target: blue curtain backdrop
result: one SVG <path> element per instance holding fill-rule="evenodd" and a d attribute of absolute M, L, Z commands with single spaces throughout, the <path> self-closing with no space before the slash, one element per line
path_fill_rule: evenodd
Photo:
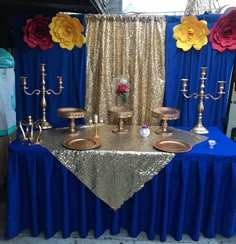
<path fill-rule="evenodd" d="M 16 76 L 16 109 L 17 121 L 25 120 L 27 115 L 31 115 L 34 121 L 42 118 L 41 95 L 31 95 L 31 96 L 24 94 L 20 77 L 25 75 L 27 78 L 27 82 L 28 92 L 31 92 L 35 89 L 41 89 L 41 77 L 40 64 L 46 64 L 45 68 L 46 78 L 46 89 L 53 89 L 56 93 L 59 89 L 57 78 L 57 76 L 63 76 L 63 89 L 60 95 L 46 95 L 46 120 L 51 123 L 53 127 L 59 127 L 68 126 L 69 123 L 67 119 L 60 118 L 57 114 L 57 109 L 61 107 L 72 107 L 85 108 L 86 72 L 86 43 L 80 48 L 75 47 L 70 51 L 61 47 L 55 42 L 53 48 L 43 51 L 37 47 L 35 48 L 30 48 L 23 40 L 23 33 L 22 29 L 26 22 L 27 18 L 34 18 L 33 14 L 30 16 L 18 16 L 15 18 L 14 31 L 15 50 L 14 57 L 15 55 L 16 68 L 15 72 Z M 78 17 L 84 27 L 85 27 L 85 15 L 76 15 L 74 17 Z M 76 124 L 83 123 L 83 119 L 75 120 Z M 51 16 L 43 14 L 44 16 L 53 17 L 54 15 Z"/>
<path fill-rule="evenodd" d="M 185 78 L 189 79 L 188 86 L 188 94 L 195 92 L 199 93 L 201 72 L 200 67 L 207 67 L 205 87 L 205 93 L 210 93 L 217 97 L 218 87 L 217 81 L 222 80 L 226 82 L 225 87 L 225 92 L 229 91 L 231 73 L 235 57 L 235 51 L 231 51 L 227 50 L 222 53 L 216 50 L 212 49 L 210 41 L 199 52 L 193 48 L 186 52 L 176 47 L 176 41 L 173 37 L 173 27 L 181 22 L 181 16 L 167 16 L 166 39 L 166 86 L 165 91 L 164 106 L 174 107 L 179 109 L 181 113 L 180 118 L 175 121 L 170 121 L 170 125 L 190 126 L 191 127 L 196 126 L 198 114 L 197 108 L 199 103 L 199 99 L 188 99 L 184 97 L 181 91 L 181 79 Z M 209 99 L 204 99 L 203 124 L 205 126 L 216 126 L 223 131 L 224 125 L 224 120 L 227 112 L 228 92 L 223 97 L 216 101 Z M 199 20 L 203 20 L 207 21 L 209 30 L 213 25 L 221 15 L 209 14 L 197 16 Z"/>

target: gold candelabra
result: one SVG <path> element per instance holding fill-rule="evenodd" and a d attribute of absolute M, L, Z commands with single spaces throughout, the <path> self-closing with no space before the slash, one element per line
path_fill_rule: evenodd
<path fill-rule="evenodd" d="M 28 89 L 26 79 L 28 78 L 25 76 L 21 76 L 20 78 L 22 81 L 23 90 L 25 94 L 30 95 L 36 94 L 37 95 L 42 95 L 41 98 L 42 116 L 42 120 L 41 118 L 40 122 L 42 129 L 47 129 L 52 128 L 51 124 L 46 120 L 46 108 L 47 104 L 46 99 L 46 94 L 49 95 L 53 93 L 55 95 L 59 95 L 62 91 L 63 88 L 62 83 L 62 77 L 58 76 L 57 76 L 59 88 L 59 90 L 60 91 L 56 92 L 51 89 L 47 89 L 47 91 L 45 87 L 46 82 L 45 79 L 46 75 L 45 72 L 45 68 L 46 64 L 40 64 L 41 68 L 41 90 L 37 89 L 33 90 L 32 92 L 28 92 L 27 89 Z"/>
<path fill-rule="evenodd" d="M 181 90 L 185 98 L 190 98 L 194 97 L 195 99 L 199 98 L 198 113 L 198 121 L 195 127 L 191 129 L 191 133 L 192 132 L 200 134 L 204 134 L 208 133 L 208 130 L 203 126 L 202 121 L 203 114 L 204 108 L 204 99 L 208 99 L 210 98 L 214 100 L 217 100 L 221 98 L 221 96 L 226 92 L 222 91 L 224 90 L 224 81 L 218 81 L 218 87 L 219 91 L 218 92 L 218 96 L 216 97 L 208 93 L 209 94 L 205 94 L 205 82 L 207 78 L 205 77 L 206 75 L 206 71 L 207 67 L 201 67 L 200 90 L 199 95 L 198 93 L 194 93 L 190 95 L 187 95 L 186 92 L 188 91 L 187 88 L 188 79 L 182 79 L 182 90 Z"/>

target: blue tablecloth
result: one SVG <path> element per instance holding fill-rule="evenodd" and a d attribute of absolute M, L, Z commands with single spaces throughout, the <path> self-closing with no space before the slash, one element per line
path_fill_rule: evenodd
<path fill-rule="evenodd" d="M 177 154 L 167 166 L 130 199 L 119 209 L 114 211 L 92 193 L 46 149 L 39 145 L 25 146 L 16 141 L 9 145 L 8 180 L 7 189 L 8 193 L 6 238 L 13 238 L 23 230 L 28 228 L 34 237 L 44 232 L 46 238 L 50 238 L 57 232 L 61 231 L 65 239 L 73 232 L 78 230 L 80 237 L 86 237 L 89 231 L 93 229 L 95 237 L 100 237 L 108 228 L 112 235 L 118 234 L 121 228 L 126 229 L 131 237 L 135 237 L 141 232 L 145 232 L 150 240 L 159 239 L 164 242 L 168 234 L 172 236 L 177 240 L 181 240 L 183 233 L 187 234 L 194 240 L 198 240 L 201 233 L 206 237 L 213 238 L 217 233 L 229 238 L 236 233 L 236 144 L 215 128 L 210 128 L 210 132 L 206 136 L 218 142 L 214 149 L 209 149 L 207 140 L 195 146 L 191 151 Z"/>

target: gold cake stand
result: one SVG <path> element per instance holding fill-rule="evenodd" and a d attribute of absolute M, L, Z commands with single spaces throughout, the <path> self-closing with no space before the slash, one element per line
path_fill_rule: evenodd
<path fill-rule="evenodd" d="M 152 116 L 156 118 L 158 118 L 159 121 L 161 121 L 161 126 L 155 131 L 157 134 L 170 135 L 172 134 L 172 130 L 168 125 L 167 121 L 170 120 L 174 120 L 178 119 L 180 115 L 180 111 L 177 109 L 170 107 L 159 107 L 152 110 Z"/>
<path fill-rule="evenodd" d="M 69 120 L 69 134 L 75 134 L 79 133 L 79 131 L 75 129 L 75 119 L 82 118 L 84 118 L 86 113 L 85 110 L 84 110 L 80 108 L 68 107 L 64 107 L 62 108 L 58 108 L 57 111 L 58 116 L 64 118 L 68 118 Z"/>
<path fill-rule="evenodd" d="M 112 107 L 108 109 L 108 115 L 114 118 L 118 118 L 118 128 L 113 129 L 112 131 L 115 133 L 121 133 L 126 132 L 129 130 L 125 128 L 124 127 L 124 119 L 125 119 L 129 118 L 133 116 L 133 112 L 130 108 L 123 106 L 112 106 Z"/>

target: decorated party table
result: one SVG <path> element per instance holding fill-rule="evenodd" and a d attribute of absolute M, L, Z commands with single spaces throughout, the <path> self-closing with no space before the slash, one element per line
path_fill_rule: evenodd
<path fill-rule="evenodd" d="M 6 237 L 11 238 L 17 236 L 22 230 L 29 230 L 32 236 L 37 236 L 43 232 L 46 238 L 50 238 L 57 232 L 61 232 L 64 238 L 69 237 L 72 232 L 78 232 L 81 237 L 85 238 L 89 231 L 93 231 L 95 237 L 99 237 L 108 229 L 112 235 L 118 234 L 121 228 L 127 230 L 130 237 L 135 237 L 141 232 L 145 232 L 150 240 L 157 239 L 165 242 L 167 235 L 171 235 L 177 240 L 181 240 L 182 234 L 187 233 L 194 240 L 198 240 L 201 233 L 207 237 L 211 238 L 218 234 L 229 237 L 235 234 L 236 230 L 236 144 L 215 127 L 208 128 L 209 133 L 202 136 L 189 132 L 184 128 L 173 128 L 173 133 L 167 137 L 154 132 L 156 128 L 151 127 L 151 133 L 148 139 L 141 139 L 138 126 L 129 126 L 127 133 L 112 133 L 113 125 L 100 125 L 97 132 L 93 126 L 80 126 L 78 135 L 70 137 L 67 128 L 50 129 L 43 132 L 41 145 L 21 143 L 18 139 L 9 145 L 7 218 Z M 183 152 L 160 151 L 156 142 L 163 140 L 185 141 L 190 147 Z M 90 150 L 75 150 L 66 142 L 74 140 L 85 138 L 94 138 L 98 139 Z M 209 148 L 208 139 L 216 140 L 216 144 L 213 148 Z"/>

